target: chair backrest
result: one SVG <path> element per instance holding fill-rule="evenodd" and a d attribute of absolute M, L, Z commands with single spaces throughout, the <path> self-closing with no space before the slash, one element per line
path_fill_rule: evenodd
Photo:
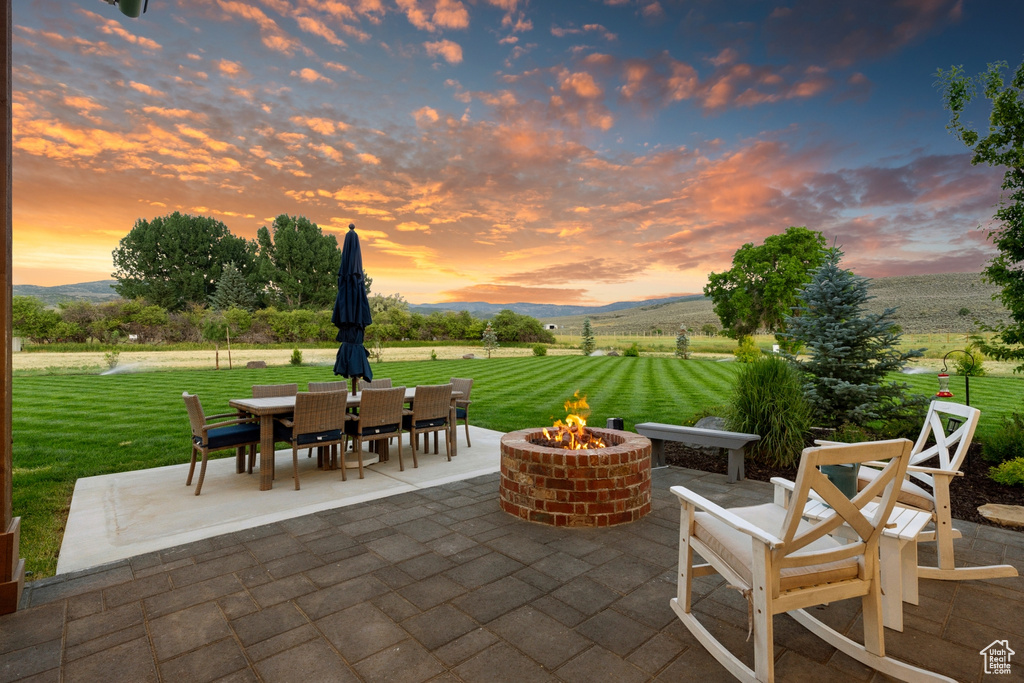
<path fill-rule="evenodd" d="M 450 413 L 451 393 L 453 388 L 451 384 L 443 384 L 441 385 L 420 385 L 416 387 L 413 403 L 413 420 L 417 422 L 448 417 Z"/>
<path fill-rule="evenodd" d="M 330 381 L 326 382 L 308 382 L 308 392 L 312 393 L 333 392 L 348 392 L 348 383 L 344 381 Z"/>
<path fill-rule="evenodd" d="M 938 401 L 932 401 L 927 412 L 923 429 L 915 444 L 910 461 L 911 465 L 924 465 L 940 469 L 955 471 L 961 468 L 980 418 L 980 410 L 957 403 Z M 933 476 L 924 473 L 910 472 L 911 476 L 932 486 Z M 931 436 L 935 442 L 929 447 L 926 446 Z M 938 462 L 926 463 L 938 455 Z"/>
<path fill-rule="evenodd" d="M 306 434 L 314 434 L 343 428 L 347 402 L 347 396 L 342 392 L 298 392 L 296 398 L 294 417 L 293 438 Z"/>
<path fill-rule="evenodd" d="M 460 402 L 468 402 L 473 384 L 473 379 L 465 378 L 454 378 L 454 377 L 449 380 L 453 390 L 454 391 L 462 392 L 462 396 L 457 400 Z"/>
<path fill-rule="evenodd" d="M 772 552 L 777 554 L 772 564 L 780 569 L 828 563 L 865 555 L 877 556 L 877 543 L 895 504 L 899 491 L 898 482 L 902 481 L 910 460 L 912 442 L 906 439 L 805 448 L 802 454 L 792 497 L 780 534 L 783 544 Z M 875 479 L 852 499 L 848 499 L 820 470 L 822 466 L 877 461 L 889 461 Z M 844 523 L 855 531 L 859 539 L 840 546 L 821 550 L 802 550 L 809 544 L 832 532 Z M 830 506 L 836 513 L 801 529 L 802 515 L 809 498 L 813 499 L 812 492 Z M 863 510 L 869 503 L 876 504 L 869 517 Z M 779 588 L 779 575 L 777 571 L 774 580 L 776 594 Z"/>
<path fill-rule="evenodd" d="M 205 423 L 205 416 L 198 396 L 183 392 L 182 396 L 184 400 L 189 417 L 191 432 L 194 437 L 202 437 L 202 429 Z"/>
<path fill-rule="evenodd" d="M 402 386 L 393 388 L 368 388 L 363 390 L 361 394 L 359 412 L 359 425 L 362 430 L 374 427 L 393 425 L 400 428 L 402 421 L 406 387 Z"/>
<path fill-rule="evenodd" d="M 252 394 L 253 398 L 263 398 L 287 396 L 293 396 L 297 394 L 297 384 L 280 384 L 276 385 L 254 385 L 252 388 Z"/>
<path fill-rule="evenodd" d="M 392 388 L 392 382 L 391 378 L 381 378 L 368 381 L 364 379 L 360 379 L 358 382 L 358 388 L 360 392 L 367 388 L 375 389 L 388 388 Z"/>

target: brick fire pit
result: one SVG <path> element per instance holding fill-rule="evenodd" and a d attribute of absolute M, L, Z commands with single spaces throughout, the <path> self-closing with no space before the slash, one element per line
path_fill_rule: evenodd
<path fill-rule="evenodd" d="M 507 433 L 501 439 L 501 465 L 500 502 L 502 509 L 525 520 L 563 527 L 605 527 L 636 521 L 650 512 L 651 443 L 648 438 L 631 432 L 606 429 L 589 429 L 609 444 L 605 449 L 569 450 L 543 446 L 533 442 L 544 437 L 538 428 Z"/>

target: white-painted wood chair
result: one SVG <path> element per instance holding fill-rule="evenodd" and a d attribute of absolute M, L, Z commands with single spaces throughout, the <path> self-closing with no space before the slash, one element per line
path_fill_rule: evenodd
<path fill-rule="evenodd" d="M 885 674 L 907 681 L 949 681 L 953 680 L 885 656 L 882 617 L 878 543 L 895 503 L 899 483 L 905 474 L 912 445 L 908 439 L 881 442 L 807 448 L 803 452 L 789 508 L 773 503 L 749 507 L 726 509 L 679 485 L 671 489 L 681 502 L 678 591 L 670 605 L 687 628 L 722 665 L 740 681 L 774 681 L 773 615 L 786 612 L 816 635 L 849 656 Z M 715 638 L 691 610 L 692 581 L 696 577 L 718 573 L 749 598 L 753 636 L 753 670 Z M 850 598 L 861 598 L 865 643 L 859 644 L 812 617 L 804 608 Z M 822 466 L 865 462 L 882 458 L 889 460 L 878 476 L 851 501 L 818 470 Z M 837 514 L 813 523 L 801 518 L 805 504 L 816 496 L 830 504 Z M 840 541 L 829 535 L 845 524 L 850 540 Z M 864 505 L 878 497 L 882 498 L 870 517 L 863 512 Z M 707 563 L 694 565 L 695 553 Z"/>
<path fill-rule="evenodd" d="M 933 401 L 927 412 L 924 425 L 911 453 L 909 465 L 897 501 L 899 505 L 929 512 L 933 515 L 934 531 L 925 531 L 918 536 L 918 543 L 936 541 L 938 566 L 918 566 L 918 578 L 946 580 L 984 579 L 1018 576 L 1018 570 L 1010 565 L 955 567 L 954 540 L 963 535 L 953 527 L 950 500 L 950 485 L 954 478 L 962 475 L 961 469 L 980 418 L 980 410 L 953 402 Z M 862 466 L 858 476 L 858 486 L 862 488 L 870 483 L 880 470 L 876 467 Z M 835 442 L 817 441 L 824 446 Z"/>

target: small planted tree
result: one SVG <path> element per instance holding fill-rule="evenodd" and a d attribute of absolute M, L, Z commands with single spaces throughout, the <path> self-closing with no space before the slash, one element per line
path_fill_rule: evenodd
<path fill-rule="evenodd" d="M 677 334 L 676 343 L 675 356 L 684 359 L 690 359 L 690 342 L 686 327 L 681 325 Z"/>
<path fill-rule="evenodd" d="M 491 323 L 488 323 L 482 335 L 482 341 L 484 348 L 488 354 L 488 358 L 491 358 L 492 351 L 499 347 L 499 344 L 497 339 L 497 335 L 492 326 Z"/>
<path fill-rule="evenodd" d="M 244 277 L 233 263 L 227 263 L 224 267 L 214 292 L 209 299 L 211 307 L 216 310 L 226 310 L 230 308 L 237 308 L 252 312 L 256 305 L 256 298 L 247 283 Z"/>
<path fill-rule="evenodd" d="M 899 350 L 900 334 L 894 331 L 894 308 L 887 308 L 880 314 L 864 313 L 865 303 L 872 298 L 868 293 L 868 280 L 840 267 L 841 249 L 827 249 L 824 263 L 813 271 L 811 280 L 798 294 L 798 315 L 787 317 L 788 338 L 804 347 L 808 359 L 802 360 L 789 356 L 803 370 L 805 378 L 804 392 L 822 426 L 837 427 L 847 423 L 860 425 L 873 420 L 896 420 L 918 415 L 925 404 L 925 396 L 907 394 L 909 385 L 885 379 L 889 373 L 901 371 L 910 359 L 923 355 L 923 349 Z"/>
<path fill-rule="evenodd" d="M 581 349 L 584 355 L 590 355 L 595 350 L 596 345 L 589 317 L 584 319 L 581 342 Z"/>

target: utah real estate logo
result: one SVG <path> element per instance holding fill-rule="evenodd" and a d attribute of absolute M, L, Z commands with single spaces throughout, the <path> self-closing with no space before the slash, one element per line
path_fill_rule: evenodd
<path fill-rule="evenodd" d="M 984 674 L 1010 674 L 1011 670 L 1010 658 L 1016 653 L 1010 648 L 1008 640 L 996 640 L 981 650 L 979 653 L 984 659 Z"/>

